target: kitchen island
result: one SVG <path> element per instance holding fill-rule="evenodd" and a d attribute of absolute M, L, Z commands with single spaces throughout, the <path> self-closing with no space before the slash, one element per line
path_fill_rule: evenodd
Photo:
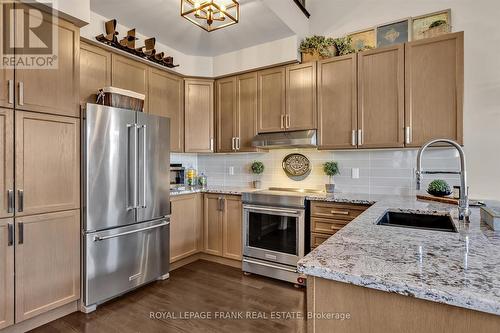
<path fill-rule="evenodd" d="M 307 275 L 308 311 L 316 316 L 308 321 L 308 332 L 328 332 L 332 331 L 351 332 L 468 332 L 472 331 L 495 332 L 500 331 L 500 233 L 492 230 L 485 224 L 480 222 L 479 209 L 473 207 L 469 225 L 458 221 L 456 206 L 420 201 L 413 197 L 379 196 L 337 194 L 333 197 L 324 195 L 310 196 L 308 200 L 373 204 L 371 207 L 297 263 L 299 271 Z M 377 225 L 378 220 L 388 211 L 444 215 L 451 214 L 457 232 L 448 232 Z M 349 320 L 322 319 L 327 313 L 349 313 Z"/>

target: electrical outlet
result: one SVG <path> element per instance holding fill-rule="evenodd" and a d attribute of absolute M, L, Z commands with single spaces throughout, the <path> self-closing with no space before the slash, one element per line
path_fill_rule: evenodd
<path fill-rule="evenodd" d="M 234 166 L 230 166 L 229 169 L 229 175 L 234 175 Z"/>
<path fill-rule="evenodd" d="M 359 179 L 359 168 L 352 168 L 352 172 L 351 173 L 352 179 Z"/>

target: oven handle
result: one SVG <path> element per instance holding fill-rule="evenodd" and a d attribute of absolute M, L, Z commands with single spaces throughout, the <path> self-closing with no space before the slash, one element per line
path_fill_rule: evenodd
<path fill-rule="evenodd" d="M 245 258 L 243 261 L 248 263 L 258 265 L 267 267 L 272 268 L 288 271 L 290 272 L 297 273 L 297 270 L 280 266 L 270 264 L 266 263 L 259 262 L 251 260 L 249 260 Z"/>
<path fill-rule="evenodd" d="M 248 205 L 244 205 L 243 209 L 249 209 L 259 211 L 269 212 L 282 213 L 294 214 L 296 215 L 300 214 L 300 211 L 296 210 L 290 210 L 278 208 L 269 208 L 257 206 Z"/>

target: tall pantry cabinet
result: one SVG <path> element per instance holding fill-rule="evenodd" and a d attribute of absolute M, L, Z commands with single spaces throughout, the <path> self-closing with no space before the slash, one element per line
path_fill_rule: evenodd
<path fill-rule="evenodd" d="M 0 272 L 0 329 L 19 323 L 73 302 L 76 308 L 76 302 L 80 297 L 80 146 L 80 127 L 78 93 L 79 71 L 79 29 L 72 24 L 61 19 L 53 20 L 45 18 L 40 29 L 57 29 L 58 41 L 58 69 L 27 69 L 17 68 L 0 70 Z M 30 5 L 14 3 L 15 7 L 29 15 Z"/>

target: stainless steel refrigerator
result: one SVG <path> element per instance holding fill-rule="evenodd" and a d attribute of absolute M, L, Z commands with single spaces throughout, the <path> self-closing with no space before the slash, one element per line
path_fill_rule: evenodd
<path fill-rule="evenodd" d="M 169 246 L 170 200 L 169 196 L 170 134 L 170 123 L 168 118 L 122 109 L 87 103 L 83 116 L 82 137 L 82 202 L 83 290 L 83 311 L 89 312 L 94 310 L 98 304 L 151 281 L 168 277 L 169 267 Z"/>

